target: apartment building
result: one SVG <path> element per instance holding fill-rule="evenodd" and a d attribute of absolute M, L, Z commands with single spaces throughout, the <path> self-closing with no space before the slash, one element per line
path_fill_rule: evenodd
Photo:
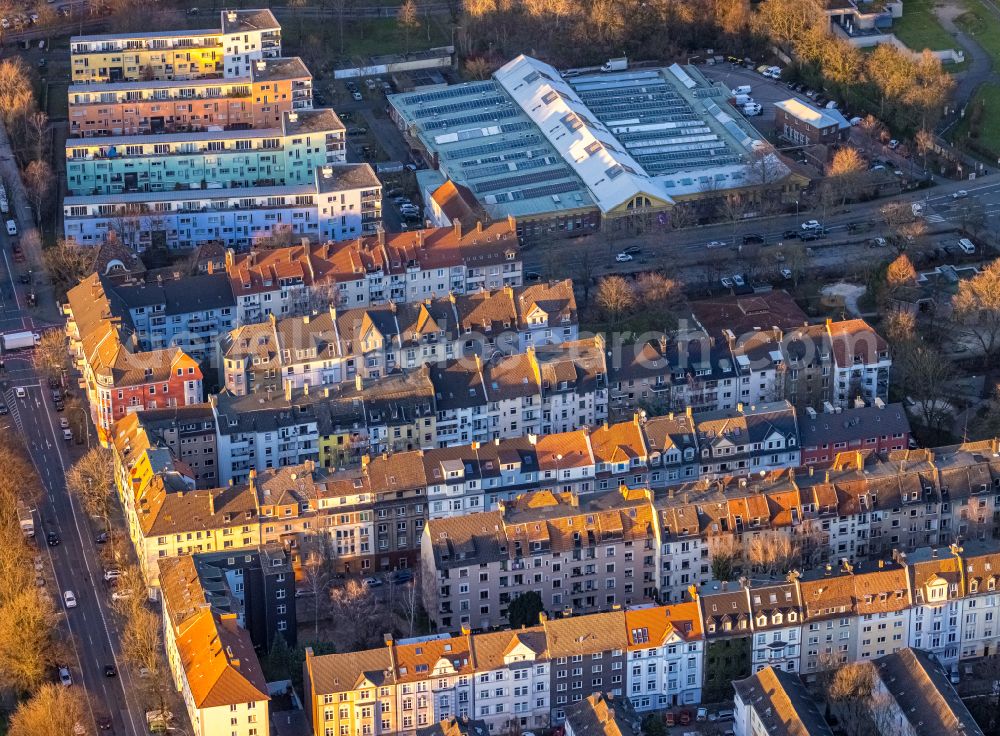
<path fill-rule="evenodd" d="M 833 384 L 835 406 L 849 407 L 857 397 L 872 403 L 876 398 L 888 402 L 889 371 L 891 367 L 891 359 L 886 341 L 880 336 L 863 320 L 858 319 L 835 322 L 828 319 L 826 324 L 834 363 Z"/>
<path fill-rule="evenodd" d="M 203 587 L 194 559 L 187 557 L 164 561 L 162 568 L 163 592 L 164 644 L 173 681 L 186 707 L 194 735 L 201 736 L 223 732 L 246 736 L 255 736 L 266 733 L 270 726 L 268 688 L 249 633 L 240 626 L 238 613 L 215 611 L 212 593 Z"/>
<path fill-rule="evenodd" d="M 185 406 L 200 403 L 203 399 L 203 375 L 197 360 L 180 348 L 164 346 L 141 352 L 134 334 L 116 313 L 117 300 L 114 294 L 106 291 L 98 276 L 94 275 L 70 290 L 65 308 L 70 353 L 83 376 L 92 420 L 96 426 L 99 441 L 107 447 L 113 425 L 130 413 L 146 409 Z"/>
<path fill-rule="evenodd" d="M 356 375 L 369 380 L 400 370 L 412 370 L 424 364 L 442 363 L 467 355 L 468 332 L 458 326 L 466 321 L 467 298 L 452 296 L 416 302 L 341 309 L 334 306 L 299 317 L 278 318 L 273 311 L 265 321 L 241 326 L 222 338 L 222 382 L 235 396 L 268 389 L 278 390 L 282 381 L 292 380 L 294 389 L 308 383 L 313 387 L 355 380 Z M 499 341 L 504 347 L 576 340 L 578 327 L 571 280 L 481 293 L 483 301 L 503 301 L 512 305 Z M 551 309 L 561 325 L 557 335 L 535 335 L 541 328 L 548 332 L 545 309 Z M 490 364 L 485 370 L 504 372 L 503 368 Z M 538 386 L 533 374 L 541 369 L 531 371 L 531 383 Z M 562 307 L 557 314 L 553 305 L 557 301 Z"/>
<path fill-rule="evenodd" d="M 252 251 L 227 256 L 227 268 L 237 299 L 241 324 L 263 321 L 271 312 L 280 317 L 305 314 L 332 306 L 348 309 L 389 303 L 420 302 L 427 299 L 523 285 L 523 273 L 519 245 L 512 220 L 502 220 L 465 232 L 460 225 L 397 233 L 379 231 L 370 237 L 359 232 L 334 239 L 351 241 L 296 245 L 262 252 Z"/>
<path fill-rule="evenodd" d="M 705 640 L 703 696 L 707 702 L 714 702 L 728 696 L 732 682 L 751 673 L 754 622 L 747 588 L 741 582 L 715 581 L 699 589 L 691 589 L 690 598 L 697 604 Z"/>
<path fill-rule="evenodd" d="M 153 81 L 91 82 L 72 84 L 68 89 L 70 136 L 74 138 L 173 134 L 208 130 L 267 129 L 281 128 L 284 113 L 312 109 L 312 75 L 299 57 L 258 59 L 251 65 L 250 74 L 243 77 Z"/>
<path fill-rule="evenodd" d="M 776 668 L 770 667 L 731 684 L 735 690 L 733 732 L 738 736 L 752 736 L 756 734 L 798 734 L 802 736 L 833 736 L 834 732 L 823 716 L 818 703 L 813 698 L 798 675 Z"/>
<path fill-rule="evenodd" d="M 701 702 L 701 692 L 703 679 L 704 643 L 699 612 L 696 604 L 688 602 L 669 606 L 643 606 L 627 609 L 625 615 L 628 640 L 626 668 L 628 672 L 628 687 L 626 692 L 633 707 L 639 712 Z"/>
<path fill-rule="evenodd" d="M 218 242 L 229 248 L 246 249 L 273 237 L 304 237 L 319 241 L 353 238 L 374 231 L 381 212 L 381 185 L 370 166 L 365 164 L 327 164 L 313 171 L 314 179 L 300 185 L 251 186 L 243 188 L 203 188 L 148 192 L 133 192 L 115 195 L 85 195 L 64 197 L 64 235 L 81 245 L 101 245 L 113 232 L 117 239 L 136 252 L 153 246 L 183 250 Z"/>
<path fill-rule="evenodd" d="M 199 488 L 211 488 L 219 485 L 217 460 L 215 420 L 209 403 L 186 406 L 144 410 L 128 414 L 114 426 L 113 434 L 128 437 L 143 433 L 143 440 L 131 439 L 131 447 L 153 446 L 166 448 L 174 459 L 183 464 Z"/>
<path fill-rule="evenodd" d="M 357 652 L 316 656 L 308 648 L 304 670 L 307 714 L 314 734 L 353 732 L 379 734 L 408 733 L 428 727 L 437 713 L 444 718 L 479 719 L 490 733 L 504 733 L 513 728 L 544 728 L 569 722 L 589 698 L 592 703 L 596 692 L 621 701 L 620 713 L 636 713 L 626 690 L 636 680 L 631 674 L 631 662 L 642 662 L 640 681 L 645 684 L 647 663 L 657 666 L 656 680 L 662 680 L 669 690 L 663 702 L 695 703 L 700 685 L 700 640 L 693 603 L 681 607 L 609 612 L 561 619 L 540 618 L 539 625 L 518 630 L 434 635 L 397 640 L 388 635 L 384 647 Z M 628 654 L 631 638 L 637 638 L 634 657 Z M 644 630 L 656 640 L 641 642 Z M 630 631 L 627 616 L 634 616 L 634 631 Z"/>
<path fill-rule="evenodd" d="M 440 627 L 448 629 L 459 625 L 480 628 L 499 625 L 506 617 L 508 603 L 525 591 L 539 592 L 547 610 L 559 612 L 595 611 L 650 600 L 655 592 L 656 550 L 650 492 L 622 489 L 583 500 L 574 494 L 541 491 L 498 504 L 500 510 L 431 520 L 425 527 L 421 542 L 425 608 Z"/>
<path fill-rule="evenodd" d="M 505 733 L 513 729 L 540 729 L 548 726 L 551 712 L 551 662 L 548 657 L 546 633 L 544 627 L 540 625 L 513 631 L 499 631 L 480 634 L 472 637 L 472 652 L 476 670 L 474 699 L 476 716 L 485 724 L 490 733 Z"/>
<path fill-rule="evenodd" d="M 180 80 L 223 77 L 247 77 L 256 60 L 281 57 L 281 28 L 271 11 L 266 9 L 221 10 L 219 27 L 210 29 L 167 31 L 144 31 L 139 33 L 72 36 L 70 43 L 72 81 L 76 83 L 157 80 Z"/>
<path fill-rule="evenodd" d="M 580 702 L 571 706 L 567 712 L 564 729 L 567 736 L 638 736 L 642 733 L 640 720 L 629 700 L 625 698 L 606 695 L 602 692 L 595 692 Z"/>
<path fill-rule="evenodd" d="M 766 667 L 794 672 L 798 670 L 800 659 L 801 606 L 798 600 L 798 591 L 793 582 L 767 585 L 747 586 L 754 635 L 751 658 L 751 668 L 753 672 L 758 672 Z"/>
<path fill-rule="evenodd" d="M 907 449 L 910 441 L 910 425 L 903 404 L 886 404 L 880 399 L 876 398 L 872 406 L 861 406 L 845 409 L 835 408 L 827 402 L 827 407 L 832 410 L 821 413 L 810 407 L 798 414 L 801 460 L 803 466 L 826 467 L 834 462 L 838 454 L 855 451 L 872 452 L 882 454 Z"/>
<path fill-rule="evenodd" d="M 853 407 L 858 396 L 871 406 L 877 398 L 887 402 L 888 371 L 891 361 L 885 341 L 863 320 L 828 321 L 820 325 L 810 325 L 808 317 L 786 292 L 777 290 L 770 293 L 716 298 L 694 302 L 691 306 L 694 318 L 693 334 L 711 345 L 725 346 L 740 373 L 734 398 L 746 404 L 786 399 L 797 407 L 820 407 L 826 402 L 843 409 Z"/>
<path fill-rule="evenodd" d="M 795 410 L 787 401 L 756 406 L 738 403 L 734 409 L 702 414 L 698 419 L 697 428 L 702 478 L 742 476 L 779 469 L 800 466 L 800 453 Z"/>
<path fill-rule="evenodd" d="M 345 163 L 345 126 L 331 109 L 303 109 L 283 112 L 278 126 L 266 128 L 212 130 L 67 139 L 66 147 L 66 179 L 69 196 L 89 196 L 205 189 L 247 189 L 259 187 L 306 186 L 313 184 L 316 172 L 329 164 Z"/>

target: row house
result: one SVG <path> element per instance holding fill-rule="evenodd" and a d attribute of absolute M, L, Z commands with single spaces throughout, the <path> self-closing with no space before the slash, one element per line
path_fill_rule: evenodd
<path fill-rule="evenodd" d="M 162 192 L 180 189 L 233 189 L 278 186 L 299 186 L 313 184 L 316 172 L 326 165 L 345 163 L 345 126 L 331 109 L 304 109 L 284 112 L 279 125 L 274 127 L 223 131 L 209 129 L 193 132 L 78 138 L 67 139 L 65 151 L 67 195 L 80 197 L 144 192 Z"/>
<path fill-rule="evenodd" d="M 171 561 L 163 569 L 163 627 L 164 645 L 172 681 L 185 706 L 193 735 L 202 736 L 223 732 L 241 736 L 257 736 L 268 729 L 270 698 L 266 680 L 249 633 L 241 624 L 237 612 L 216 609 L 214 593 L 202 585 L 194 559 L 190 556 Z"/>
<path fill-rule="evenodd" d="M 210 397 L 216 417 L 219 472 L 221 481 L 245 481 L 252 467 L 259 472 L 268 468 L 297 465 L 309 459 L 331 468 L 358 461 L 365 452 L 393 452 L 433 446 L 436 440 L 433 388 L 426 370 L 400 374 L 365 385 L 359 377 L 354 384 L 295 391 L 288 382 L 281 394 L 235 397 L 225 392 Z"/>
<path fill-rule="evenodd" d="M 333 306 L 343 309 L 416 301 L 523 285 L 523 276 L 520 249 L 512 220 L 500 220 L 467 232 L 458 224 L 450 228 L 434 228 L 388 234 L 380 229 L 368 237 L 356 232 L 351 240 L 329 238 L 343 242 L 304 243 L 272 250 L 227 254 L 226 266 L 237 297 L 240 325 L 264 320 L 271 312 L 281 317 L 314 312 Z"/>
<path fill-rule="evenodd" d="M 281 57 L 281 26 L 269 9 L 221 10 L 219 27 L 209 29 L 165 31 L 73 36 L 70 41 L 72 79 L 73 83 L 189 79 L 246 77 L 257 60 Z"/>
<path fill-rule="evenodd" d="M 838 454 L 861 450 L 882 454 L 907 449 L 910 443 L 910 425 L 904 407 L 899 403 L 887 405 L 877 397 L 872 406 L 857 406 L 846 409 L 836 408 L 828 402 L 822 414 L 810 407 L 798 415 L 801 458 L 801 465 L 806 466 L 826 467 L 834 462 Z"/>
<path fill-rule="evenodd" d="M 339 163 L 316 167 L 304 183 L 234 188 L 203 188 L 97 195 L 91 193 L 65 197 L 63 203 L 64 236 L 80 245 L 99 245 L 112 237 L 139 253 L 151 247 L 186 250 L 212 243 L 220 243 L 227 248 L 249 249 L 277 238 L 306 238 L 318 241 L 338 241 L 375 232 L 381 216 L 381 183 L 368 163 Z"/>
<path fill-rule="evenodd" d="M 547 610 L 562 613 L 599 610 L 651 600 L 655 592 L 657 558 L 655 523 L 648 491 L 624 489 L 583 500 L 574 494 L 541 491 L 501 503 L 499 510 L 428 521 L 421 540 L 424 604 L 436 624 L 446 629 L 460 625 L 487 628 L 505 620 L 509 603 L 524 591 L 538 591 Z"/>
<path fill-rule="evenodd" d="M 639 606 L 625 610 L 625 619 L 628 641 L 626 651 L 626 665 L 628 685 L 626 693 L 636 711 L 661 710 L 675 706 L 702 702 L 704 647 L 700 615 L 696 603 L 688 602 L 669 606 Z"/>
<path fill-rule="evenodd" d="M 284 112 L 312 109 L 312 75 L 299 57 L 261 58 L 252 64 L 249 76 L 215 79 L 104 82 L 87 82 L 69 85 L 68 93 L 70 137 L 98 137 L 195 132 L 212 127 L 218 129 L 255 129 L 280 128 Z"/>
<path fill-rule="evenodd" d="M 120 435 L 127 437 L 132 436 L 131 444 L 165 448 L 176 462 L 182 464 L 194 480 L 197 488 L 210 488 L 219 486 L 217 458 L 215 420 L 210 404 L 202 403 L 187 406 L 144 410 L 127 415 L 114 426 L 113 433 L 116 438 Z M 140 443 L 135 437 L 139 432 L 145 435 Z"/>
<path fill-rule="evenodd" d="M 745 406 L 740 402 L 735 409 L 702 414 L 698 419 L 697 428 L 701 467 L 699 476 L 706 479 L 746 475 L 797 466 L 801 463 L 795 410 L 785 401 L 769 404 Z"/>
<path fill-rule="evenodd" d="M 810 324 L 808 317 L 786 291 L 776 290 L 769 293 L 708 299 L 692 303 L 693 322 L 688 332 L 711 345 L 724 346 L 738 370 L 736 399 L 747 404 L 786 399 L 798 408 L 822 406 L 827 402 L 843 409 L 851 408 L 859 398 L 870 405 L 877 399 L 888 401 L 888 372 L 891 362 L 886 342 L 863 320 L 828 321 L 823 324 Z"/>
<path fill-rule="evenodd" d="M 470 297 L 450 295 L 444 298 L 341 310 L 334 306 L 298 317 L 278 318 L 273 311 L 264 322 L 241 325 L 221 339 L 222 381 L 230 392 L 240 395 L 260 390 L 276 390 L 284 381 L 292 380 L 294 388 L 354 381 L 355 377 L 377 378 L 396 371 L 465 358 L 471 365 L 481 354 L 497 355 L 493 335 L 486 344 L 477 342 L 489 329 L 472 340 L 466 328 Z M 534 351 L 534 343 L 543 346 L 551 342 L 574 342 L 579 329 L 571 280 L 482 293 L 482 301 L 498 301 L 512 306 L 498 331 L 503 353 L 517 352 L 520 344 L 538 324 L 545 324 L 549 314 L 555 324 L 564 325 L 557 336 L 528 340 L 526 350 Z"/>
<path fill-rule="evenodd" d="M 313 734 L 363 733 L 376 734 L 416 733 L 441 719 L 477 719 L 492 734 L 564 724 L 571 728 L 575 716 L 596 691 L 622 701 L 620 711 L 633 713 L 675 704 L 700 702 L 702 642 L 696 605 L 687 604 L 552 619 L 542 614 L 539 624 L 521 629 L 425 636 L 398 640 L 387 634 L 384 647 L 343 654 L 316 655 L 308 648 L 304 670 L 307 715 Z"/>

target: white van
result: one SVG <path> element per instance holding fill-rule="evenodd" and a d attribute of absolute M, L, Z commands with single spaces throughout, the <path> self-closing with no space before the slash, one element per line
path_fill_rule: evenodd
<path fill-rule="evenodd" d="M 742 110 L 745 115 L 750 117 L 760 115 L 762 112 L 762 106 L 758 103 L 753 102 L 747 104 L 743 106 Z"/>
<path fill-rule="evenodd" d="M 753 98 L 749 95 L 744 94 L 736 95 L 734 100 L 735 104 L 739 106 L 743 106 L 754 102 Z"/>
<path fill-rule="evenodd" d="M 16 236 L 18 232 L 17 229 L 16 222 L 12 219 L 8 219 L 6 222 L 6 230 L 9 236 Z"/>
<path fill-rule="evenodd" d="M 975 246 L 973 242 L 967 238 L 963 238 L 958 241 L 958 244 L 962 251 L 967 254 L 975 254 Z"/>
<path fill-rule="evenodd" d="M 745 94 L 749 95 L 752 91 L 752 87 L 749 85 L 741 85 L 736 88 L 731 90 L 732 95 L 737 96 L 735 95 Z"/>

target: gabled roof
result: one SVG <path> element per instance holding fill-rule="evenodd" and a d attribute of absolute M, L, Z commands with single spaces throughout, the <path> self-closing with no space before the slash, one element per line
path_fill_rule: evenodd
<path fill-rule="evenodd" d="M 913 736 L 940 736 L 947 733 L 956 736 L 982 736 L 983 732 L 951 684 L 948 674 L 926 651 L 907 648 L 874 660 L 877 675 L 896 702 L 899 710 L 910 726 Z"/>
<path fill-rule="evenodd" d="M 769 666 L 754 675 L 733 683 L 738 696 L 747 706 L 752 708 L 769 736 L 833 736 L 833 731 L 825 720 L 816 702 L 811 696 L 797 674 L 783 671 Z"/>

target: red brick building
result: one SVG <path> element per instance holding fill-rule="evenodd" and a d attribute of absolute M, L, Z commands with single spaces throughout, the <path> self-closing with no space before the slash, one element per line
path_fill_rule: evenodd
<path fill-rule="evenodd" d="M 820 413 L 810 409 L 798 414 L 802 466 L 826 467 L 833 463 L 839 453 L 862 451 L 881 453 L 908 448 L 910 436 L 910 427 L 906 413 L 901 404 L 882 404 L 876 401 L 876 405 Z"/>

